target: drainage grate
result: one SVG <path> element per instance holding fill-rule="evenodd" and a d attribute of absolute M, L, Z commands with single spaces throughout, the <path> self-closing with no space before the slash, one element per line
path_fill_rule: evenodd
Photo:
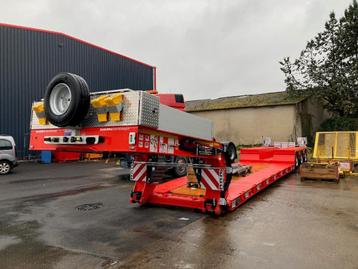
<path fill-rule="evenodd" d="M 86 211 L 95 210 L 100 208 L 103 207 L 103 203 L 87 203 L 89 204 L 84 204 L 77 206 L 76 207 L 77 210 L 82 211 Z"/>

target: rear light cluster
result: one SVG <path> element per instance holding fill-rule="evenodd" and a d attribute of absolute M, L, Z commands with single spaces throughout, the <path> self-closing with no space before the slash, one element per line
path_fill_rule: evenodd
<path fill-rule="evenodd" d="M 103 143 L 104 139 L 103 137 L 97 136 L 45 136 L 44 139 L 45 144 L 70 144 L 83 145 L 94 144 Z"/>

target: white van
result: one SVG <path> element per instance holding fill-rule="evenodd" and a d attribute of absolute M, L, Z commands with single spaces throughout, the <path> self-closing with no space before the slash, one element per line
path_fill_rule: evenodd
<path fill-rule="evenodd" d="M 0 135 L 0 175 L 4 175 L 9 173 L 13 168 L 17 166 L 17 162 L 15 148 L 15 142 L 12 136 L 2 135 Z"/>

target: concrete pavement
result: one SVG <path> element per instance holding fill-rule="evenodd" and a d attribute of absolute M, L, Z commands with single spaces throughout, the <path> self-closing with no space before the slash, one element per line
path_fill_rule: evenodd
<path fill-rule="evenodd" d="M 145 207 L 129 204 L 129 194 L 132 184 L 127 178 L 128 171 L 102 162 L 74 163 L 43 165 L 32 163 L 21 164 L 11 175 L 0 177 L 0 268 L 163 268 L 358 268 L 358 178 L 345 178 L 338 184 L 327 182 L 300 181 L 298 175 L 294 174 L 279 181 L 242 206 L 236 211 L 218 218 L 213 218 L 191 210 L 150 206 Z"/>

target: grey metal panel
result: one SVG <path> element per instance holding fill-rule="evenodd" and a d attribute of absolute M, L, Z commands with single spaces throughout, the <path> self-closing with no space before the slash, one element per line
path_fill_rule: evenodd
<path fill-rule="evenodd" d="M 160 104 L 159 117 L 159 125 L 158 130 L 165 131 L 190 137 L 202 139 L 207 140 L 212 140 L 213 136 L 213 125 L 211 121 L 173 108 Z"/>
<path fill-rule="evenodd" d="M 55 75 L 60 72 L 70 72 L 78 74 L 85 78 L 91 90 L 99 91 L 122 88 L 130 88 L 136 90 L 145 90 L 153 88 L 153 67 L 132 60 L 95 47 L 79 41 L 64 35 L 5 26 L 0 24 L 0 133 L 6 133 L 15 137 L 19 155 L 23 156 L 26 151 L 24 145 L 28 146 L 28 139 L 31 105 L 34 100 L 39 100 L 43 97 L 47 83 Z"/>
<path fill-rule="evenodd" d="M 159 110 L 160 102 L 159 98 L 151 94 L 149 94 L 145 92 L 141 92 L 139 117 L 139 125 L 148 127 L 157 128 L 158 128 L 159 122 Z"/>

